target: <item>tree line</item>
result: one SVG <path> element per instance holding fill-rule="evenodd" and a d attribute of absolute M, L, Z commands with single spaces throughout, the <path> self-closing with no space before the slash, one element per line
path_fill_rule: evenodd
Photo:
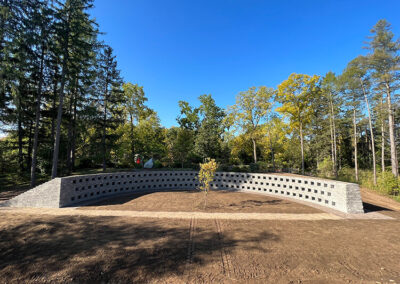
<path fill-rule="evenodd" d="M 376 185 L 378 169 L 383 173 L 389 168 L 395 178 L 399 176 L 398 163 L 399 120 L 400 112 L 398 97 L 400 85 L 400 43 L 391 30 L 391 25 L 385 20 L 379 20 L 373 28 L 366 44 L 367 54 L 358 56 L 349 62 L 341 74 L 329 72 L 322 76 L 293 73 L 275 88 L 263 86 L 251 88 L 237 95 L 235 104 L 226 110 L 219 109 L 204 116 L 204 109 L 208 109 L 205 98 L 213 102 L 210 96 L 200 96 L 200 108 L 191 108 L 187 102 L 180 102 L 181 116 L 177 119 L 180 127 L 175 130 L 177 138 L 170 151 L 175 160 L 187 161 L 193 152 L 202 157 L 215 157 L 230 164 L 253 164 L 256 169 L 263 167 L 273 170 L 285 168 L 299 168 L 302 174 L 307 170 L 315 173 L 322 172 L 328 176 L 337 177 L 341 169 L 348 167 L 354 168 L 354 179 L 359 182 L 359 169 L 372 169 L 373 184 Z M 210 143 L 209 151 L 204 151 L 201 146 L 205 143 Z M 215 122 L 214 127 L 210 126 L 208 121 Z M 203 120 L 199 114 L 203 114 Z"/>
<path fill-rule="evenodd" d="M 324 172 L 334 177 L 345 167 L 354 169 L 354 178 L 359 180 L 359 169 L 372 169 L 375 184 L 377 173 L 391 171 L 394 176 L 398 177 L 399 106 L 398 97 L 400 69 L 400 42 L 395 37 L 388 22 L 382 19 L 373 27 L 366 46 L 368 53 L 351 60 L 341 74 L 328 73 L 323 75 L 292 74 L 276 88 L 263 86 L 250 88 L 237 94 L 235 104 L 225 109 L 218 106 L 211 95 L 200 95 L 198 107 L 180 100 L 176 127 L 164 128 L 156 112 L 147 106 L 147 98 L 142 86 L 124 81 L 120 75 L 113 49 L 99 39 L 100 29 L 89 13 L 93 5 L 93 0 L 0 0 L 0 127 L 7 137 L 0 139 L 0 174 L 17 173 L 22 177 L 30 171 L 31 186 L 35 185 L 38 175 L 55 177 L 70 174 L 81 168 L 102 168 L 105 172 L 108 167 L 131 168 L 137 166 L 135 156 L 140 155 L 142 159 L 155 158 L 156 167 L 192 167 L 207 158 L 216 159 L 221 166 L 231 170 L 243 169 L 243 165 L 250 165 L 250 170 L 276 170 L 286 168 L 299 168 L 301 172 Z"/>
<path fill-rule="evenodd" d="M 104 167 L 107 159 L 108 147 L 116 138 L 106 130 L 124 122 L 122 105 L 124 101 L 123 83 L 112 48 L 98 40 L 99 31 L 97 23 L 90 16 L 88 12 L 93 6 L 92 0 L 69 0 L 65 1 L 31 0 L 1 0 L 0 12 L 0 119 L 3 132 L 8 133 L 7 139 L 3 139 L 1 148 L 2 158 L 1 171 L 17 171 L 21 174 L 30 170 L 31 174 L 31 186 L 35 184 L 37 171 L 50 173 L 52 178 L 56 177 L 61 163 L 65 174 L 73 170 L 78 151 L 92 141 L 98 149 L 84 149 L 89 153 L 101 150 Z M 86 131 L 94 131 L 90 142 L 83 140 Z"/>

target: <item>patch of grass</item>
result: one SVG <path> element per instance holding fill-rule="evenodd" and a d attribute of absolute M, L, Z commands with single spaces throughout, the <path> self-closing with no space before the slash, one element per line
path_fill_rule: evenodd
<path fill-rule="evenodd" d="M 348 182 L 357 183 L 366 188 L 380 193 L 382 195 L 389 197 L 394 200 L 400 202 L 400 178 L 394 177 L 392 173 L 388 171 L 383 173 L 379 172 L 377 174 L 377 183 L 376 187 L 373 183 L 373 174 L 372 170 L 359 170 L 359 181 L 357 182 L 355 178 L 354 168 L 343 167 L 338 174 L 337 180 Z"/>

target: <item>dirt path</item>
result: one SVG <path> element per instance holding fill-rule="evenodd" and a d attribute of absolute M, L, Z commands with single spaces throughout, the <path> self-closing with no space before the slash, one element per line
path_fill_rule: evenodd
<path fill-rule="evenodd" d="M 217 213 L 195 212 L 166 212 L 148 211 L 104 210 L 77 210 L 74 208 L 59 208 L 55 209 L 41 208 L 1 208 L 0 212 L 14 213 L 18 214 L 41 215 L 66 216 L 99 216 L 122 217 L 147 218 L 183 219 L 213 219 L 236 220 L 339 220 L 343 218 L 335 214 L 325 213 L 294 214 L 292 213 Z"/>
<path fill-rule="evenodd" d="M 374 191 L 364 188 L 360 188 L 362 198 L 363 202 L 368 203 L 385 208 L 392 209 L 390 210 L 400 211 L 400 202 L 398 202 L 388 197 L 381 195 L 378 193 Z"/>

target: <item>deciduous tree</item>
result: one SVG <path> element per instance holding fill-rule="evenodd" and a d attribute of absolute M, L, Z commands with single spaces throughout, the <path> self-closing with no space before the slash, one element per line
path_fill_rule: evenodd
<path fill-rule="evenodd" d="M 288 79 L 283 82 L 278 86 L 278 90 L 276 100 L 283 105 L 276 110 L 290 119 L 290 125 L 292 129 L 297 129 L 300 137 L 301 155 L 301 163 L 302 173 L 304 174 L 305 167 L 304 162 L 304 128 L 309 124 L 311 117 L 314 98 L 316 94 L 319 77 L 315 75 L 311 76 L 303 74 L 298 74 L 292 73 Z"/>

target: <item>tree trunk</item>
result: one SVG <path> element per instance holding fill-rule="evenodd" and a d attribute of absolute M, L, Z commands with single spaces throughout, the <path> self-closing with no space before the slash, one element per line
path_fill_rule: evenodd
<path fill-rule="evenodd" d="M 74 122 L 75 117 L 74 110 L 76 110 L 77 90 L 78 79 L 79 78 L 75 77 L 73 90 L 71 93 L 71 95 L 69 107 L 70 120 L 68 126 L 68 137 L 67 158 L 67 163 L 66 161 L 68 175 L 72 174 L 73 164 L 73 159 L 74 137 L 74 128 L 75 120 Z"/>
<path fill-rule="evenodd" d="M 33 122 L 34 121 L 30 120 L 29 125 L 28 139 L 28 143 L 26 159 L 26 168 L 31 168 L 32 161 L 32 157 L 33 139 L 33 133 L 32 135 L 33 129 Z"/>
<path fill-rule="evenodd" d="M 67 23 L 67 28 L 65 38 L 63 56 L 64 56 L 61 77 L 61 83 L 59 95 L 59 101 L 56 126 L 53 157 L 52 168 L 52 173 L 51 177 L 53 179 L 57 177 L 57 169 L 58 165 L 59 151 L 61 132 L 62 113 L 63 109 L 64 91 L 65 84 L 66 80 L 67 67 L 67 63 L 69 56 L 69 44 L 70 22 L 71 12 L 69 12 Z"/>
<path fill-rule="evenodd" d="M 337 159 L 338 169 L 338 174 L 342 167 L 342 161 L 341 159 Z M 337 149 L 337 156 L 340 157 L 341 155 L 341 151 L 340 153 L 341 148 L 339 146 Z"/>
<path fill-rule="evenodd" d="M 54 146 L 55 138 L 55 122 L 56 118 L 55 113 L 56 109 L 57 97 L 58 76 L 58 68 L 56 65 L 55 72 L 54 77 L 55 77 L 54 81 L 53 90 L 52 110 L 51 131 L 51 144 L 53 144 Z M 57 66 L 57 63 L 56 64 Z"/>
<path fill-rule="evenodd" d="M 332 172 L 335 176 L 335 154 L 334 145 L 333 138 L 334 140 L 333 134 L 333 130 L 332 115 L 330 115 L 329 118 L 330 128 L 331 146 L 331 152 L 332 168 Z M 318 164 L 317 167 L 318 169 Z"/>
<path fill-rule="evenodd" d="M 133 161 L 134 164 L 135 162 L 135 151 L 134 134 L 134 129 L 133 116 L 130 112 L 130 124 L 131 140 L 131 157 Z"/>
<path fill-rule="evenodd" d="M 106 170 L 106 131 L 107 113 L 107 96 L 108 90 L 107 92 L 108 87 L 108 83 L 107 83 L 106 84 L 106 88 L 104 96 L 104 105 L 103 124 L 103 133 L 102 137 L 103 155 L 103 172 L 107 171 Z M 107 79 L 106 81 L 107 82 Z"/>
<path fill-rule="evenodd" d="M 208 194 L 207 189 L 205 189 L 204 202 L 204 210 L 206 210 L 207 204 L 207 192 Z"/>
<path fill-rule="evenodd" d="M 337 156 L 338 158 L 337 149 L 337 142 L 336 131 L 335 116 L 333 103 L 332 99 L 332 95 L 331 98 L 331 109 L 332 119 L 333 137 L 333 141 L 334 159 L 334 174 L 336 178 L 338 174 Z"/>
<path fill-rule="evenodd" d="M 273 172 L 275 172 L 276 168 L 275 163 L 275 157 L 274 157 L 275 155 L 274 150 L 271 144 L 271 155 L 273 168 Z"/>
<path fill-rule="evenodd" d="M 107 104 L 105 100 L 104 116 L 103 119 L 103 133 L 102 137 L 103 155 L 103 161 L 102 165 L 103 171 L 104 173 L 106 170 L 106 104 Z"/>
<path fill-rule="evenodd" d="M 381 98 L 381 133 L 382 131 L 381 138 L 381 159 L 382 173 L 385 172 L 385 126 L 383 112 L 383 95 Z"/>
<path fill-rule="evenodd" d="M 394 123 L 394 119 L 392 106 L 391 99 L 391 94 L 389 85 L 386 82 L 387 102 L 388 115 L 389 125 L 389 131 L 390 145 L 391 163 L 392 171 L 393 175 L 397 177 L 399 176 L 398 167 L 397 153 L 396 149 L 395 132 L 394 127 L 395 127 Z"/>
<path fill-rule="evenodd" d="M 357 182 L 359 180 L 358 171 L 358 166 L 357 143 L 357 132 L 356 115 L 356 109 L 354 106 L 353 111 L 353 122 L 354 140 L 354 153 L 355 171 L 355 178 Z"/>
<path fill-rule="evenodd" d="M 360 77 L 361 84 L 363 91 L 365 101 L 367 108 L 369 124 L 371 140 L 371 148 L 373 160 L 373 182 L 375 186 L 377 184 L 376 165 L 376 161 L 375 144 L 374 135 L 373 131 L 371 113 L 367 95 L 366 93 L 362 79 Z"/>
<path fill-rule="evenodd" d="M 18 161 L 20 174 L 22 174 L 24 170 L 23 159 L 23 137 L 22 118 L 21 100 L 22 99 L 18 98 L 19 103 L 18 104 L 17 111 L 18 109 L 18 145 Z"/>
<path fill-rule="evenodd" d="M 71 96 L 69 104 L 69 113 L 70 117 L 68 125 L 68 129 L 67 140 L 68 141 L 67 148 L 67 159 L 66 161 L 67 175 L 70 175 L 71 173 L 71 168 L 72 150 L 72 118 L 73 100 L 73 93 L 71 93 Z"/>
<path fill-rule="evenodd" d="M 55 138 L 53 152 L 52 173 L 52 179 L 56 178 L 57 176 L 57 172 L 59 149 L 60 142 L 61 126 L 62 118 L 63 104 L 64 94 L 65 78 L 63 78 L 61 82 L 59 101 L 58 109 L 56 126 L 55 133 Z M 62 77 L 64 77 L 65 76 L 65 72 L 63 71 Z"/>
<path fill-rule="evenodd" d="M 0 30 L 2 33 L 0 36 L 0 69 L 3 69 L 3 61 L 5 61 L 5 47 L 4 43 L 5 39 L 4 33 L 5 29 L 5 16 L 1 16 L 0 19 Z M 5 78 L 4 73 L 5 72 L 0 72 L 0 82 L 2 82 L 1 86 L 0 97 L 0 103 L 5 97 L 5 84 L 3 83 Z M 8 6 L 8 1 L 6 0 L 3 2 L 3 6 L 6 7 Z"/>
<path fill-rule="evenodd" d="M 257 163 L 257 157 L 256 146 L 256 142 L 254 138 L 250 139 L 252 140 L 253 147 L 253 151 L 254 163 Z"/>
<path fill-rule="evenodd" d="M 76 129 L 77 111 L 77 97 L 75 97 L 74 104 L 73 115 L 73 119 L 72 136 L 71 155 L 71 172 L 74 171 L 75 167 L 76 141 Z"/>
<path fill-rule="evenodd" d="M 41 61 L 40 66 L 40 74 L 38 88 L 36 102 L 35 126 L 34 132 L 33 149 L 32 154 L 31 175 L 31 180 L 30 185 L 32 189 L 35 186 L 36 182 L 36 177 L 37 155 L 38 137 L 39 133 L 40 113 L 41 100 L 42 90 L 42 80 L 43 68 L 44 56 L 44 52 L 43 43 L 42 45 Z"/>
<path fill-rule="evenodd" d="M 300 124 L 299 129 L 300 135 L 301 151 L 301 169 L 303 176 L 305 172 L 304 153 L 304 149 L 303 132 L 303 126 L 301 121 Z"/>

